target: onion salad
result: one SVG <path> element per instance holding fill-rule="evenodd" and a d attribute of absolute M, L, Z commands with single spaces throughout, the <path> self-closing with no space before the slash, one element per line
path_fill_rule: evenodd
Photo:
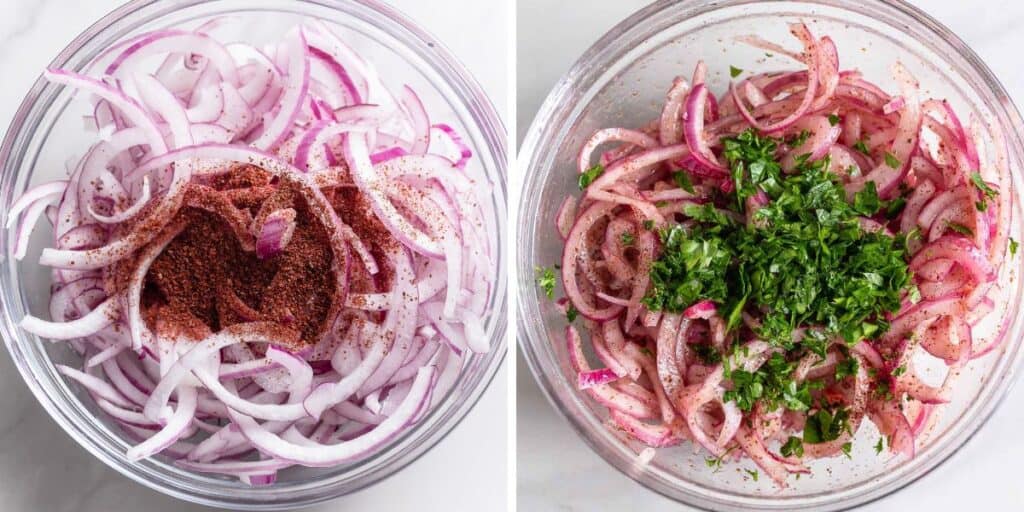
<path fill-rule="evenodd" d="M 83 122 L 94 141 L 83 158 L 69 160 L 69 177 L 30 188 L 11 205 L 7 226 L 15 230 L 13 254 L 20 261 L 42 216 L 54 227 L 52 245 L 42 250 L 40 263 L 53 269 L 48 318 L 26 315 L 19 325 L 31 335 L 69 343 L 84 359 L 81 367 L 58 365 L 59 371 L 87 391 L 99 409 L 137 443 L 126 452 L 131 461 L 163 454 L 184 469 L 236 477 L 250 485 L 273 485 L 280 470 L 293 466 L 328 467 L 367 459 L 418 423 L 452 388 L 469 358 L 490 348 L 484 326 L 496 269 L 494 211 L 484 203 L 491 187 L 456 128 L 432 118 L 420 96 L 410 86 L 391 85 L 334 30 L 319 20 L 308 20 L 265 47 L 217 39 L 217 29 L 232 21 L 219 19 L 193 30 L 169 29 L 141 34 L 110 48 L 100 62 L 110 62 L 100 75 L 84 76 L 68 70 L 47 69 L 45 79 L 74 90 L 92 109 Z M 207 219 L 222 239 L 214 249 L 249 263 L 241 269 L 214 265 L 224 276 L 174 264 L 183 251 L 213 243 L 195 219 Z M 184 311 L 170 298 L 171 289 L 186 289 Z M 323 288 L 304 297 L 307 281 L 318 281 Z M 177 282 L 167 280 L 167 269 L 183 271 Z M 323 272 L 308 276 L 315 255 Z M 206 284 L 218 280 L 228 285 L 214 290 Z"/>
<path fill-rule="evenodd" d="M 732 82 L 724 92 L 710 90 L 707 66 L 700 61 L 691 77 L 678 77 L 669 85 L 660 117 L 637 129 L 614 127 L 597 130 L 580 148 L 578 159 L 580 197 L 567 196 L 553 221 L 565 247 L 558 266 L 538 269 L 538 283 L 552 300 L 559 271 L 565 296 L 556 302 L 568 319 L 563 342 L 579 388 L 607 410 L 609 428 L 652 449 L 689 443 L 706 453 L 708 466 L 748 459 L 781 488 L 792 474 L 808 473 L 811 459 L 850 456 L 856 434 L 871 422 L 881 435 L 869 440 L 877 452 L 909 458 L 952 397 L 960 372 L 971 360 L 997 352 L 1006 337 L 1017 242 L 1009 237 L 1013 195 L 1005 145 L 979 118 L 962 121 L 946 100 L 925 98 L 916 79 L 897 61 L 891 69 L 899 90 L 889 93 L 855 70 L 842 69 L 832 38 L 814 36 L 803 23 L 790 26 L 803 50 L 791 52 L 752 36 L 738 40 L 798 61 L 797 69 L 755 74 L 731 67 Z"/>

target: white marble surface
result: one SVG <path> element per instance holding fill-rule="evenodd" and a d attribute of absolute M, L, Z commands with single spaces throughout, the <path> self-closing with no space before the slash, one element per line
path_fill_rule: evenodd
<path fill-rule="evenodd" d="M 571 511 L 639 510 L 650 512 L 690 510 L 642 487 L 615 470 L 591 451 L 543 398 L 521 356 L 517 368 L 517 496 L 519 509 L 532 512 Z M 1019 384 L 983 429 L 964 448 L 938 470 L 892 496 L 863 508 L 870 511 L 891 512 L 912 510 L 945 511 L 972 510 L 1020 510 L 1024 501 L 1024 488 L 1020 484 L 1019 460 L 1024 459 L 1024 444 L 1019 436 L 1024 419 L 1024 399 Z M 585 49 L 620 20 L 647 3 L 641 0 L 592 0 L 588 2 L 556 2 L 549 0 L 519 0 L 517 5 L 518 59 L 517 94 L 517 131 L 521 141 L 547 92 Z M 1020 48 L 1024 42 L 1024 3 L 1016 0 L 988 0 L 973 2 L 954 0 L 914 0 L 916 4 L 948 26 L 980 54 L 1005 85 L 1019 106 L 1024 102 L 1024 68 L 1019 63 Z"/>
<path fill-rule="evenodd" d="M 0 353 L 0 510 L 14 512 L 177 512 L 210 510 L 170 498 L 137 484 L 105 466 L 80 447 L 53 422 L 29 392 L 5 350 Z M 507 491 L 507 366 L 502 368 L 476 407 L 452 433 L 427 454 L 395 476 L 365 490 L 307 510 L 312 511 L 356 510 L 479 511 L 505 510 Z M 122 2 L 115 0 L 3 0 L 0 21 L 0 62 L 4 63 L 3 78 L 0 82 L 0 126 L 5 129 L 29 87 L 52 58 L 81 31 Z M 391 1 L 446 43 L 482 83 L 501 113 L 507 106 L 506 21 L 493 4 L 481 5 L 472 0 L 437 1 L 395 0 Z"/>

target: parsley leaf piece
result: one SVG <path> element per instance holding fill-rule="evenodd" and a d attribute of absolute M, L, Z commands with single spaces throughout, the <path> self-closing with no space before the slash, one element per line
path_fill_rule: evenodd
<path fill-rule="evenodd" d="M 673 178 L 678 187 L 684 190 L 689 193 L 694 194 L 695 190 L 691 180 L 688 172 L 684 171 L 677 171 L 673 173 Z"/>
<path fill-rule="evenodd" d="M 851 453 L 852 447 L 852 442 L 845 442 L 841 447 L 842 452 L 848 459 L 852 459 Z"/>
<path fill-rule="evenodd" d="M 811 134 L 809 130 L 804 129 L 797 135 L 787 141 L 787 145 L 788 145 L 792 148 L 796 148 L 801 146 L 807 141 Z"/>
<path fill-rule="evenodd" d="M 951 222 L 947 221 L 947 227 L 952 230 L 956 232 L 965 236 L 972 237 L 974 234 L 972 230 L 966 226 L 955 222 Z"/>
<path fill-rule="evenodd" d="M 897 367 L 891 372 L 894 377 L 898 377 L 902 375 L 906 372 L 906 367 L 902 365 L 901 365 Z"/>
<path fill-rule="evenodd" d="M 864 140 L 858 140 L 853 146 L 854 149 L 860 152 L 865 155 L 870 155 L 870 152 Z"/>
<path fill-rule="evenodd" d="M 644 229 L 649 231 L 653 230 L 655 223 L 653 220 L 647 219 L 649 220 L 644 220 L 642 224 L 644 228 Z"/>
<path fill-rule="evenodd" d="M 981 199 L 975 203 L 977 210 L 983 212 L 987 210 L 987 200 L 995 198 L 999 192 L 988 185 L 983 179 L 979 172 L 976 171 L 971 173 L 970 178 L 972 183 L 982 194 Z"/>
<path fill-rule="evenodd" d="M 851 377 L 856 375 L 859 365 L 857 360 L 852 357 L 848 357 L 837 364 L 835 371 L 835 379 L 839 381 L 846 377 L 850 376 Z"/>
<path fill-rule="evenodd" d="M 573 323 L 578 316 L 578 311 L 571 302 L 569 304 L 566 311 L 566 318 L 569 323 Z"/>
<path fill-rule="evenodd" d="M 877 442 L 874 447 L 876 454 L 880 454 L 883 451 L 884 447 L 884 437 L 879 437 L 878 441 Z"/>
<path fill-rule="evenodd" d="M 1010 237 L 1009 242 L 1009 251 L 1011 255 L 1011 256 L 1015 256 L 1017 252 L 1019 245 L 1018 241 Z"/>
<path fill-rule="evenodd" d="M 754 482 L 757 482 L 759 477 L 759 473 L 757 470 L 753 470 L 745 469 L 744 471 L 752 478 Z"/>
<path fill-rule="evenodd" d="M 803 441 L 806 443 L 816 444 L 835 440 L 845 431 L 850 428 L 848 424 L 849 414 L 844 408 L 839 408 L 833 413 L 825 409 L 820 409 L 814 415 L 808 415 L 803 433 Z"/>
<path fill-rule="evenodd" d="M 884 158 L 886 165 L 893 169 L 899 169 L 903 163 L 899 160 L 896 156 L 889 152 L 885 152 Z"/>
<path fill-rule="evenodd" d="M 828 117 L 829 122 L 831 126 L 835 126 L 839 123 L 841 119 L 839 118 L 841 117 L 836 114 L 830 114 Z"/>
<path fill-rule="evenodd" d="M 548 299 L 553 299 L 556 278 L 554 270 L 550 268 L 536 267 L 535 271 L 537 276 L 536 279 L 537 284 L 544 292 Z"/>
<path fill-rule="evenodd" d="M 743 73 L 743 70 L 734 66 L 730 66 L 730 75 L 732 78 L 736 78 L 738 76 Z"/>
<path fill-rule="evenodd" d="M 635 241 L 635 237 L 632 233 L 628 232 L 623 232 L 620 236 L 621 243 L 625 246 L 630 246 L 634 245 Z"/>
<path fill-rule="evenodd" d="M 782 446 L 780 450 L 781 455 L 785 457 L 789 457 L 794 455 L 798 457 L 802 457 L 804 453 L 803 442 L 799 437 L 790 436 L 786 442 Z"/>
<path fill-rule="evenodd" d="M 604 173 L 604 165 L 598 164 L 580 174 L 578 181 L 579 190 L 584 190 L 596 179 Z"/>
<path fill-rule="evenodd" d="M 878 195 L 875 182 L 871 181 L 867 181 L 863 189 L 855 193 L 853 206 L 857 213 L 869 217 L 875 215 L 883 205 Z"/>

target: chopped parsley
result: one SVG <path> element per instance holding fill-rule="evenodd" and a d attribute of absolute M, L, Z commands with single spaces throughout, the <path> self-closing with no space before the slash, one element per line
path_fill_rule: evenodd
<path fill-rule="evenodd" d="M 535 271 L 537 275 L 536 280 L 537 284 L 544 292 L 548 299 L 554 299 L 554 291 L 556 278 L 554 269 L 541 267 L 536 267 Z"/>
<path fill-rule="evenodd" d="M 887 219 L 892 220 L 896 218 L 903 210 L 908 202 L 905 197 L 900 196 L 895 198 L 887 203 L 885 207 L 885 215 Z"/>
<path fill-rule="evenodd" d="M 722 362 L 722 355 L 710 344 L 701 343 L 690 345 L 691 348 L 705 365 L 712 365 Z"/>
<path fill-rule="evenodd" d="M 726 377 L 732 380 L 733 388 L 724 392 L 724 401 L 734 401 L 741 410 L 749 412 L 758 401 L 763 401 L 771 411 L 780 406 L 790 410 L 805 411 L 812 406 L 811 390 L 821 388 L 823 384 L 819 381 L 806 381 L 798 384 L 791 376 L 798 363 L 789 361 L 780 353 L 774 353 L 757 371 L 751 372 L 740 369 L 732 369 L 726 360 Z"/>
<path fill-rule="evenodd" d="M 733 78 L 739 77 L 738 76 L 743 73 L 743 69 L 738 68 L 734 66 L 730 66 L 730 76 Z"/>
<path fill-rule="evenodd" d="M 635 241 L 635 236 L 631 233 L 627 232 L 623 232 L 620 237 L 621 243 L 626 246 L 630 246 L 634 245 Z"/>
<path fill-rule="evenodd" d="M 759 477 L 759 472 L 756 470 L 751 470 L 745 469 L 744 471 L 752 478 L 754 482 L 757 482 Z"/>
<path fill-rule="evenodd" d="M 710 468 L 714 468 L 716 473 L 720 470 L 723 463 L 725 459 L 728 455 L 734 448 L 730 448 L 719 457 L 705 457 L 705 464 Z"/>
<path fill-rule="evenodd" d="M 1017 253 L 1017 252 L 1019 245 L 1019 244 L 1015 239 L 1011 238 L 1009 240 L 1009 251 L 1012 257 L 1013 256 Z"/>
<path fill-rule="evenodd" d="M 974 234 L 972 230 L 968 227 L 961 224 L 955 222 L 951 222 L 947 221 L 947 227 L 952 230 L 956 232 L 965 236 L 972 237 Z"/>
<path fill-rule="evenodd" d="M 837 408 L 834 413 L 824 409 L 820 409 L 812 415 L 808 415 L 803 433 L 803 441 L 806 443 L 816 444 L 835 440 L 845 431 L 852 434 L 851 428 L 848 422 L 849 418 L 849 414 L 847 410 L 843 408 Z"/>
<path fill-rule="evenodd" d="M 894 377 L 898 377 L 902 375 L 906 372 L 906 367 L 902 365 L 901 365 L 897 367 L 891 372 Z"/>
<path fill-rule="evenodd" d="M 802 457 L 804 453 L 803 442 L 799 437 L 790 436 L 786 442 L 782 446 L 780 450 L 781 455 L 785 457 L 789 457 L 794 455 L 798 457 Z"/>
<path fill-rule="evenodd" d="M 865 141 L 862 139 L 853 144 L 853 148 L 858 151 L 865 155 L 870 155 L 870 151 L 866 145 Z"/>
<path fill-rule="evenodd" d="M 849 357 L 837 363 L 835 371 L 835 379 L 839 381 L 849 376 L 851 377 L 856 375 L 859 365 L 856 359 L 852 357 Z"/>
<path fill-rule="evenodd" d="M 976 171 L 971 173 L 970 178 L 973 184 L 982 194 L 982 198 L 976 203 L 976 207 L 978 210 L 983 212 L 987 210 L 987 200 L 995 198 L 999 192 L 988 185 L 983 179 L 979 172 Z"/>
<path fill-rule="evenodd" d="M 793 173 L 783 173 L 777 155 L 779 146 L 788 142 L 749 130 L 721 140 L 734 188 L 713 203 L 686 206 L 682 213 L 694 222 L 658 230 L 663 251 L 650 270 L 651 287 L 642 302 L 650 310 L 678 313 L 700 300 L 715 301 L 726 322 L 727 335 L 735 339 L 744 310 L 756 313 L 762 325 L 754 331 L 757 337 L 781 349 L 754 373 L 730 368 L 728 353 L 714 355 L 725 358 L 726 376 L 732 382 L 724 397 L 746 411 L 758 403 L 800 411 L 819 409 L 804 441 L 835 439 L 833 425 L 845 425 L 846 412 L 823 410 L 812 399 L 811 390 L 824 385 L 819 381 L 798 383 L 791 377 L 798 360 L 809 352 L 824 357 L 831 342 L 841 339 L 851 346 L 861 340 L 877 338 L 888 330 L 887 314 L 900 309 L 903 296 L 915 294 L 906 262 L 906 235 L 888 236 L 884 231 L 868 232 L 861 227 L 860 220 L 888 210 L 893 203 L 881 200 L 874 183 L 870 182 L 849 201 L 837 176 L 829 170 L 830 158 L 810 162 L 808 154 L 798 158 Z M 746 199 L 763 192 L 769 202 L 751 214 L 757 222 L 749 226 L 736 220 L 746 214 Z M 856 373 L 855 359 L 836 370 L 838 379 Z M 803 330 L 804 336 L 794 339 L 793 332 Z"/>
<path fill-rule="evenodd" d="M 845 442 L 841 447 L 841 449 L 843 453 L 847 458 L 851 458 L 852 442 Z"/>
<path fill-rule="evenodd" d="M 604 172 L 604 167 L 600 163 L 580 174 L 578 181 L 579 190 L 584 190 L 596 179 Z"/>
<path fill-rule="evenodd" d="M 887 166 L 893 169 L 899 169 L 902 165 L 900 160 L 896 156 L 889 152 L 885 152 L 884 159 Z"/>
<path fill-rule="evenodd" d="M 831 114 L 828 116 L 828 120 L 831 126 L 835 126 L 841 121 L 840 117 L 836 114 Z"/>
<path fill-rule="evenodd" d="M 570 301 L 566 310 L 566 317 L 568 322 L 570 323 L 574 322 L 578 315 L 578 311 Z"/>
<path fill-rule="evenodd" d="M 801 146 L 807 141 L 811 134 L 809 130 L 804 129 L 797 135 L 787 141 L 787 145 L 793 148 L 796 148 Z"/>
<path fill-rule="evenodd" d="M 882 380 L 877 382 L 874 392 L 875 397 L 886 401 L 890 401 L 894 399 L 894 396 L 890 388 L 889 381 Z"/>
<path fill-rule="evenodd" d="M 883 451 L 884 447 L 884 437 L 879 437 L 878 441 L 877 442 L 874 447 L 876 454 L 880 454 Z"/>
<path fill-rule="evenodd" d="M 649 220 L 644 220 L 642 224 L 645 230 L 649 230 L 647 231 L 653 230 L 655 223 L 653 220 L 647 219 Z"/>
<path fill-rule="evenodd" d="M 686 171 L 675 171 L 673 175 L 674 180 L 678 187 L 684 190 L 689 193 L 694 194 L 695 190 L 689 175 Z"/>

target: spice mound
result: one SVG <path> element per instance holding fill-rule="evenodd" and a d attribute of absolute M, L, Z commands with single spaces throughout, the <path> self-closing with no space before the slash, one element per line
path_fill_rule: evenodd
<path fill-rule="evenodd" d="M 311 344 L 322 337 L 328 312 L 337 299 L 333 294 L 336 278 L 332 271 L 332 257 L 329 238 L 302 198 L 285 186 L 265 195 L 271 178 L 263 171 L 266 183 L 256 187 L 232 188 L 240 174 L 252 174 L 254 167 L 230 171 L 215 186 L 193 185 L 186 191 L 186 205 L 171 223 L 175 230 L 180 229 L 155 260 L 146 275 L 143 296 L 144 315 L 151 330 L 194 339 L 203 339 L 206 330 L 216 332 L 235 323 L 262 321 L 275 322 L 300 332 L 302 343 Z M 294 226 L 289 240 L 281 241 L 276 251 L 261 258 L 252 242 L 260 236 L 257 221 L 286 210 Z M 227 218 L 253 219 L 246 233 L 237 233 Z M 229 210 L 226 218 L 217 214 L 219 207 Z"/>

